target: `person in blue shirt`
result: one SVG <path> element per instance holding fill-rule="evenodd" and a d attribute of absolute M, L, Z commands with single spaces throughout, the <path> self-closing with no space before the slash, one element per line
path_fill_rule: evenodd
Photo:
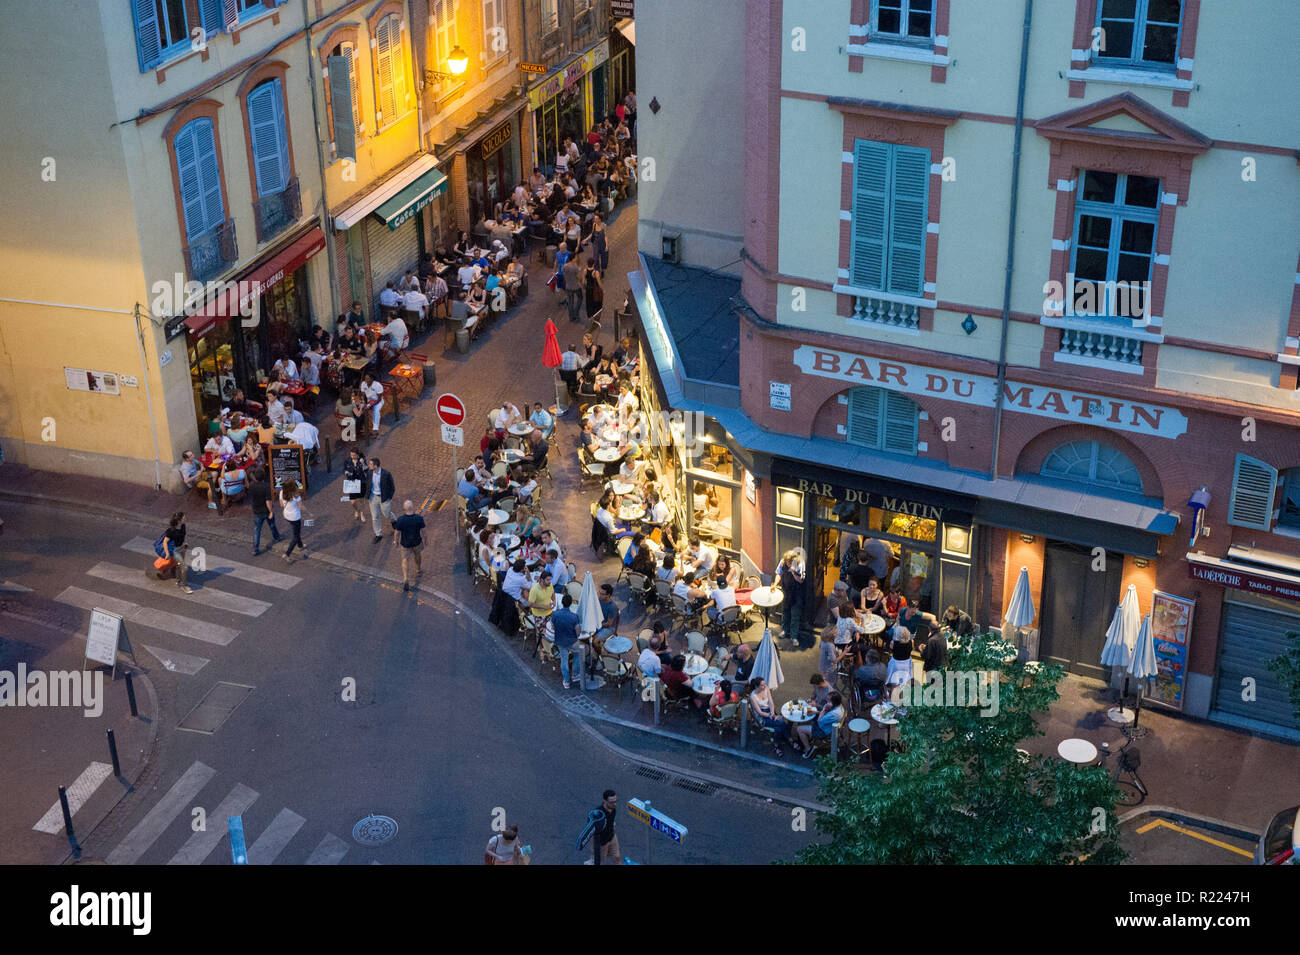
<path fill-rule="evenodd" d="M 487 503 L 487 498 L 481 495 L 480 489 L 476 486 L 463 475 L 459 482 L 457 489 L 458 493 L 467 499 L 467 506 L 469 510 L 473 511 L 478 509 Z"/>
<path fill-rule="evenodd" d="M 569 689 L 571 685 L 571 672 L 574 677 L 580 676 L 581 647 L 578 642 L 580 621 L 577 615 L 571 610 L 573 599 L 569 594 L 565 594 L 561 601 L 561 607 L 549 616 L 553 630 L 553 640 L 559 657 L 564 689 Z M 576 657 L 571 671 L 570 657 L 571 653 Z"/>
<path fill-rule="evenodd" d="M 803 758 L 808 759 L 813 755 L 813 738 L 830 738 L 833 728 L 839 724 L 844 716 L 841 694 L 836 690 L 831 690 L 826 701 L 813 724 L 802 724 L 797 727 L 797 732 L 803 753 Z"/>
<path fill-rule="evenodd" d="M 529 418 L 530 422 L 539 430 L 542 432 L 543 436 L 549 438 L 554 426 L 554 418 L 546 409 L 541 402 L 536 404 Z"/>

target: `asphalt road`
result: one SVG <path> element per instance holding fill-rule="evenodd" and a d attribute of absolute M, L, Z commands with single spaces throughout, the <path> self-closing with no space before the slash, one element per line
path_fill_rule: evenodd
<path fill-rule="evenodd" d="M 26 654 L 49 661 L 78 659 L 89 611 L 66 603 L 80 591 L 121 601 L 136 656 L 156 690 L 160 708 L 155 744 L 142 777 L 93 832 L 80 832 L 84 860 L 230 863 L 229 846 L 223 837 L 226 813 L 241 813 L 253 861 L 365 864 L 479 863 L 496 816 L 517 824 L 538 865 L 582 862 L 572 842 L 606 787 L 651 801 L 690 830 L 681 846 L 655 834 L 653 863 L 763 863 L 789 857 L 813 835 L 795 831 L 789 806 L 647 770 L 613 752 L 549 702 L 497 641 L 450 607 L 411 597 L 309 559 L 287 566 L 275 552 L 253 559 L 246 548 L 208 541 L 208 573 L 194 575 L 195 599 L 169 587 L 148 588 L 143 571 L 151 558 L 127 548 L 152 540 L 161 529 L 48 508 L 0 504 L 6 525 L 0 577 L 33 588 L 30 594 L 6 594 L 0 632 L 7 640 L 6 666 Z M 103 749 L 103 729 L 89 720 L 78 724 L 50 711 L 0 711 L 0 759 L 26 758 L 33 772 L 5 784 L 0 831 L 29 833 L 0 852 L 4 862 L 50 862 L 67 852 L 63 836 L 28 830 L 48 807 L 55 786 Z M 218 683 L 252 689 L 213 733 L 176 728 Z M 382 846 L 365 847 L 352 840 L 353 826 L 371 813 L 391 816 L 400 831 Z M 618 827 L 624 853 L 644 862 L 647 831 L 623 812 Z M 367 532 L 338 551 L 360 561 L 375 545 Z M 121 794 L 111 778 L 90 798 L 86 811 Z M 15 731 L 15 712 L 44 722 Z M 31 757 L 33 747 L 57 750 L 63 759 Z M 195 832 L 198 807 L 204 810 L 208 836 Z"/>

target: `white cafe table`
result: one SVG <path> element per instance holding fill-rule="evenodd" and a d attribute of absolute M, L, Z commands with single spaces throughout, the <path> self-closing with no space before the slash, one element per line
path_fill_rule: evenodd
<path fill-rule="evenodd" d="M 878 703 L 871 708 L 870 713 L 872 720 L 886 727 L 887 734 L 886 747 L 892 748 L 892 728 L 900 722 L 898 709 L 892 704 Z M 889 715 L 886 717 L 884 708 L 886 705 L 890 706 Z"/>
<path fill-rule="evenodd" d="M 763 613 L 765 631 L 769 630 L 769 616 L 771 608 L 782 603 L 784 599 L 783 591 L 775 586 L 766 586 L 753 589 L 750 594 L 750 599 L 752 604 L 761 608 Z M 790 637 L 795 640 L 796 635 Z"/>
<path fill-rule="evenodd" d="M 884 630 L 886 625 L 885 620 L 881 617 L 872 613 L 868 613 L 861 619 L 860 624 L 863 633 L 870 635 L 878 633 Z"/>
<path fill-rule="evenodd" d="M 510 518 L 509 513 L 504 510 L 498 509 L 491 509 L 488 513 L 488 522 L 489 526 L 496 526 L 508 522 Z"/>
<path fill-rule="evenodd" d="M 781 715 L 788 722 L 794 725 L 812 723 L 817 717 L 817 709 L 812 704 L 802 700 L 786 701 L 781 708 Z"/>
<path fill-rule="evenodd" d="M 1078 764 L 1089 764 L 1097 760 L 1098 752 L 1096 746 L 1087 740 L 1076 738 L 1072 738 L 1059 742 L 1057 750 L 1059 755 L 1065 760 Z"/>
<path fill-rule="evenodd" d="M 513 464 L 521 461 L 524 457 L 523 452 L 517 449 L 511 448 L 502 450 L 502 459 L 508 464 Z"/>
<path fill-rule="evenodd" d="M 629 494 L 636 489 L 636 485 L 632 483 L 619 480 L 614 480 L 610 482 L 610 489 L 615 493 L 621 495 Z"/>
<path fill-rule="evenodd" d="M 634 644 L 632 640 L 623 636 L 613 636 L 605 641 L 604 648 L 608 653 L 615 655 L 619 655 L 627 652 L 633 648 Z"/>
<path fill-rule="evenodd" d="M 700 695 L 709 696 L 714 692 L 721 677 L 707 672 L 694 676 L 691 681 L 691 686 L 694 692 Z"/>
<path fill-rule="evenodd" d="M 687 654 L 686 661 L 683 671 L 688 677 L 694 677 L 706 672 L 708 668 L 708 662 L 703 656 L 696 654 Z"/>
<path fill-rule="evenodd" d="M 593 457 L 598 461 L 605 463 L 610 463 L 618 460 L 622 456 L 618 448 L 602 448 L 593 453 Z"/>
<path fill-rule="evenodd" d="M 534 428 L 531 422 L 519 422 L 510 426 L 509 431 L 512 435 L 521 436 L 526 436 L 530 434 Z"/>

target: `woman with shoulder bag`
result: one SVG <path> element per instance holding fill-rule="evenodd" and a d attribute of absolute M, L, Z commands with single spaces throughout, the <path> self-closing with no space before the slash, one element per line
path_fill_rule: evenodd
<path fill-rule="evenodd" d="M 292 540 L 282 557 L 288 563 L 293 563 L 291 555 L 295 548 L 300 549 L 302 558 L 307 558 L 306 548 L 301 539 L 302 515 L 302 495 L 296 482 L 287 479 L 281 486 L 280 495 L 280 502 L 284 516 L 292 531 Z"/>
<path fill-rule="evenodd" d="M 350 452 L 350 456 L 343 469 L 344 482 L 343 486 L 344 496 L 351 503 L 354 514 L 358 522 L 365 523 L 364 511 L 366 499 L 364 488 L 369 472 L 366 462 L 359 449 L 353 448 Z"/>
<path fill-rule="evenodd" d="M 528 861 L 518 842 L 518 826 L 510 825 L 490 839 L 485 850 L 485 865 L 527 865 Z"/>

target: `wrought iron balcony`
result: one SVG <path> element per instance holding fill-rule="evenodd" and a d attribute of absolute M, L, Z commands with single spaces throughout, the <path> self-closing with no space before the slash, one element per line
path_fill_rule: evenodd
<path fill-rule="evenodd" d="M 257 239 L 259 244 L 269 240 L 297 221 L 301 216 L 301 203 L 299 179 L 294 177 L 282 192 L 261 197 L 254 205 L 255 219 L 257 226 Z"/>
<path fill-rule="evenodd" d="M 895 328 L 917 329 L 919 325 L 919 310 L 916 306 L 863 296 L 854 296 L 853 318 L 860 320 Z"/>
<path fill-rule="evenodd" d="M 193 280 L 206 281 L 219 275 L 239 260 L 235 229 L 235 221 L 231 219 L 206 233 L 183 250 L 187 274 Z"/>
<path fill-rule="evenodd" d="M 1116 335 L 1067 328 L 1062 330 L 1061 342 L 1058 351 L 1069 356 L 1128 365 L 1141 366 L 1142 362 L 1143 341 Z"/>

